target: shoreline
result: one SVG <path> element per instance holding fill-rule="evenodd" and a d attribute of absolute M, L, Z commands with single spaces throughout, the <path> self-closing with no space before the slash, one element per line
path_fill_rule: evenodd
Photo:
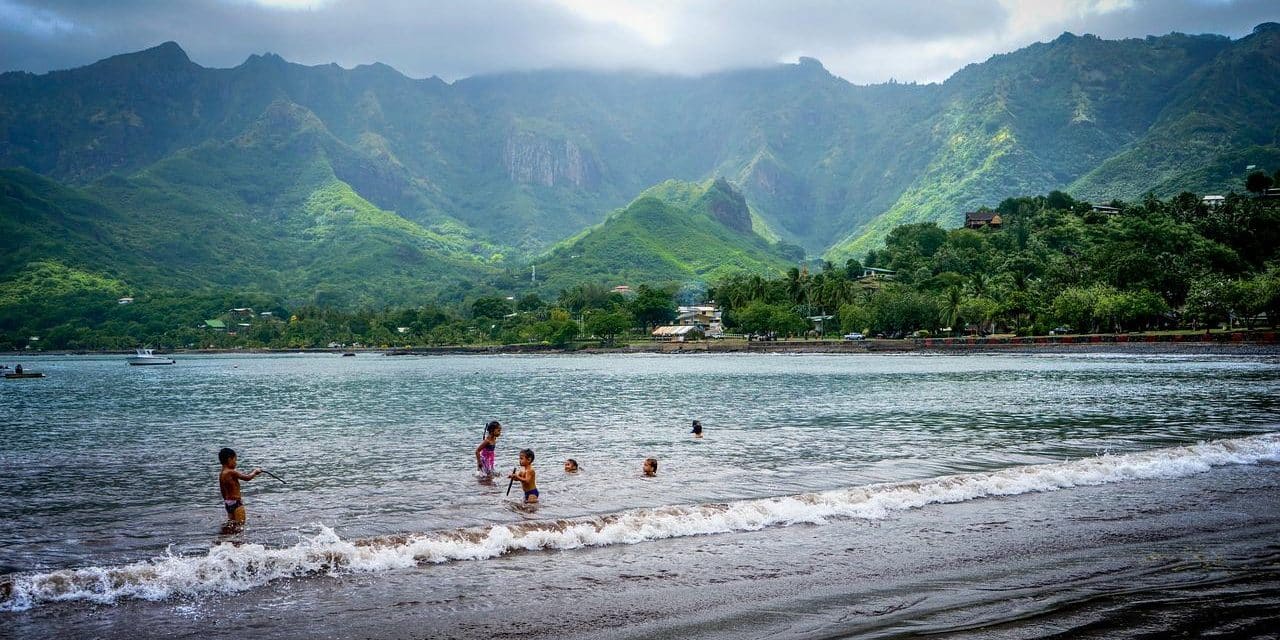
<path fill-rule="evenodd" d="M 792 354 L 898 354 L 911 353 L 961 355 L 978 353 L 1049 354 L 1106 353 L 1236 355 L 1280 355 L 1280 333 L 1271 330 L 1192 334 L 1096 334 L 1072 336 L 926 338 L 906 339 L 751 341 L 736 339 L 687 342 L 655 342 L 623 345 L 614 347 L 534 344 L 425 346 L 402 348 L 287 348 L 181 349 L 159 352 L 170 355 L 288 354 L 355 354 L 394 356 L 471 355 L 662 354 L 753 353 Z M 48 351 L 0 352 L 0 358 L 83 355 L 104 356 L 130 356 L 134 350 L 52 350 Z"/>

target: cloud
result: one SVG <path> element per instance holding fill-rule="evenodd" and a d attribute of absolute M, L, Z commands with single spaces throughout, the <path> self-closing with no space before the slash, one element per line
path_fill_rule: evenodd
<path fill-rule="evenodd" d="M 72 22 L 51 11 L 36 7 L 27 6 L 11 0 L 0 0 L 0 24 L 34 37 L 51 37 L 61 34 L 70 34 L 81 30 Z"/>
<path fill-rule="evenodd" d="M 1135 37 L 1178 31 L 1242 36 L 1258 23 L 1280 19 L 1280 9 L 1273 0 L 955 0 L 669 0 L 659 3 L 628 0 L 443 0 L 427 3 L 410 0 L 191 0 L 180 2 L 146 0 L 0 0 L 0 67 L 38 72 L 83 65 L 111 55 L 146 48 L 170 39 L 178 42 L 198 64 L 217 67 L 235 66 L 250 54 L 272 51 L 298 63 L 355 65 L 382 61 L 415 78 L 436 75 L 449 80 L 477 74 L 544 68 L 641 69 L 688 74 L 773 64 L 803 55 L 818 58 L 834 73 L 856 83 L 899 81 L 941 81 L 964 65 L 1054 37 L 1065 30 L 1110 38 Z"/>

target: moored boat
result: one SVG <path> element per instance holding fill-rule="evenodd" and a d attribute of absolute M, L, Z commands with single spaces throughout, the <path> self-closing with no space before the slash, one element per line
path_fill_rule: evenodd
<path fill-rule="evenodd" d="M 152 349 L 137 349 L 136 354 L 128 357 L 127 360 L 128 364 L 137 366 L 142 365 L 171 365 L 175 363 L 174 359 L 162 356 L 154 355 Z"/>

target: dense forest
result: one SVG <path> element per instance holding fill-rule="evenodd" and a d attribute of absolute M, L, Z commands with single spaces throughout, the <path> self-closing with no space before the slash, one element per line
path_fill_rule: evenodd
<path fill-rule="evenodd" d="M 1214 205 L 1191 193 L 1099 208 L 1062 193 L 1007 199 L 988 212 L 998 214 L 1001 225 L 946 230 L 931 222 L 896 226 L 882 248 L 840 265 L 814 260 L 771 275 L 741 272 L 724 276 L 707 288 L 680 282 L 635 283 L 632 292 L 620 293 L 601 283 L 578 283 L 547 299 L 512 274 L 492 282 L 456 287 L 429 304 L 405 308 L 350 310 L 311 304 L 290 309 L 280 297 L 262 293 L 162 291 L 120 302 L 130 291 L 122 283 L 52 262 L 40 263 L 0 293 L 0 349 L 128 349 L 142 344 L 163 348 L 320 348 L 333 344 L 396 347 L 425 345 L 616 342 L 646 338 L 652 327 L 673 320 L 677 305 L 714 301 L 724 308 L 727 329 L 738 332 L 812 337 L 811 316 L 832 316 L 822 327 L 827 334 L 854 331 L 891 337 L 975 333 L 1045 334 L 1050 331 L 1107 332 L 1275 323 L 1280 316 L 1280 199 L 1261 195 L 1279 177 L 1256 171 L 1246 182 L 1253 195 L 1230 194 Z"/>
<path fill-rule="evenodd" d="M 1230 195 L 1216 207 L 1189 192 L 1165 201 L 1150 196 L 1140 203 L 1098 208 L 1056 191 L 1046 196 L 1007 199 L 994 209 L 1002 221 L 999 228 L 945 230 L 930 222 L 898 226 L 891 232 L 884 248 L 868 253 L 864 265 L 852 259 L 840 268 L 826 262 L 816 274 L 793 268 L 784 278 L 735 277 L 722 282 L 712 293 L 731 310 L 731 320 L 746 331 L 800 332 L 807 325 L 804 316 L 838 315 L 840 329 L 899 337 L 917 332 L 957 334 L 967 332 L 1042 335 L 1054 330 L 1089 333 L 1210 326 L 1225 322 L 1249 325 L 1262 313 L 1273 323 L 1280 312 L 1280 200 Z M 860 278 L 865 266 L 894 271 L 892 278 Z"/>

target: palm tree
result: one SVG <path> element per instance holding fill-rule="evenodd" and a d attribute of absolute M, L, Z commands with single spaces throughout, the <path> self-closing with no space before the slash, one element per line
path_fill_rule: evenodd
<path fill-rule="evenodd" d="M 768 293 L 768 283 L 758 274 L 752 274 L 746 284 L 746 293 L 748 301 L 759 300 L 766 300 Z"/>
<path fill-rule="evenodd" d="M 950 327 L 953 334 L 956 332 L 956 326 L 960 320 L 960 309 L 963 302 L 963 297 L 960 288 L 956 286 L 952 286 L 947 291 L 943 301 L 942 310 L 940 320 L 943 325 Z"/>
<path fill-rule="evenodd" d="M 975 296 L 981 297 L 985 295 L 987 290 L 987 279 L 984 273 L 979 271 L 972 274 L 970 281 L 970 287 Z"/>
<path fill-rule="evenodd" d="M 804 276 L 797 267 L 792 267 L 788 269 L 785 279 L 785 285 L 786 293 L 793 304 L 798 305 L 802 303 Z"/>

